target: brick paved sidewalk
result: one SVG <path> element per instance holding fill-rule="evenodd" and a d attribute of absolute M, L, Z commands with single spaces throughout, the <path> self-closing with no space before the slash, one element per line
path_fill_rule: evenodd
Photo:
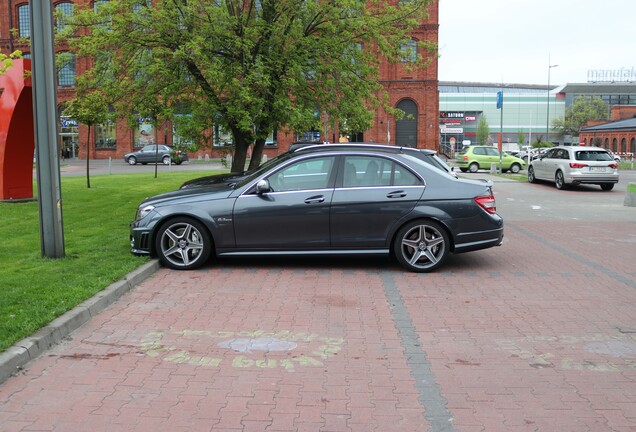
<path fill-rule="evenodd" d="M 585 222 L 545 224 L 513 221 L 507 225 L 505 246 L 455 257 L 442 271 L 425 275 L 406 272 L 385 260 L 298 260 L 282 265 L 272 259 L 256 265 L 253 260 L 223 261 L 196 272 L 175 272 L 162 269 L 71 335 L 70 339 L 28 364 L 24 372 L 0 385 L 0 430 L 5 431 L 438 431 L 636 431 L 636 311 L 634 306 L 635 278 L 627 262 L 633 258 L 634 244 L 617 242 L 612 249 L 597 239 L 602 234 L 591 229 L 589 238 L 571 234 L 586 227 Z M 606 238 L 616 238 L 634 225 L 627 222 L 613 225 L 603 232 Z"/>

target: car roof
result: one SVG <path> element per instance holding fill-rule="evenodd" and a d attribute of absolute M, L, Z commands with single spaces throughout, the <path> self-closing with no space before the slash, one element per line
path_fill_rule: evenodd
<path fill-rule="evenodd" d="M 337 150 L 341 151 L 352 150 L 358 150 L 377 151 L 395 153 L 420 152 L 429 155 L 434 155 L 438 153 L 430 149 L 422 149 L 389 145 L 366 143 L 334 143 L 332 144 L 295 144 L 299 147 L 289 149 L 295 152 L 300 151 L 314 151 Z"/>

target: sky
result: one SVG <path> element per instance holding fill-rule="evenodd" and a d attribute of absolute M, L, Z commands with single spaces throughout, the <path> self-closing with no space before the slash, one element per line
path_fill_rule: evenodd
<path fill-rule="evenodd" d="M 623 67 L 622 76 L 630 76 L 632 81 L 636 81 L 636 0 L 439 0 L 439 81 L 535 84 L 547 84 L 549 74 L 550 84 L 588 83 L 588 71 L 603 70 L 619 70 Z"/>

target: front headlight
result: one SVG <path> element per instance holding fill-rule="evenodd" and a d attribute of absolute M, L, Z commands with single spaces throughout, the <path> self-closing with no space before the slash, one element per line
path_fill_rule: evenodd
<path fill-rule="evenodd" d="M 151 205 L 147 205 L 149 206 L 139 207 L 137 211 L 136 220 L 140 220 L 143 218 L 155 209 L 155 207 Z"/>

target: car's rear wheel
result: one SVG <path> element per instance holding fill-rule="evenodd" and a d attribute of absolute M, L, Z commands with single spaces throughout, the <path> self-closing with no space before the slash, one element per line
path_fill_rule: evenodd
<path fill-rule="evenodd" d="M 475 162 L 474 162 L 469 165 L 469 171 L 472 173 L 476 173 L 479 169 L 479 165 Z"/>
<path fill-rule="evenodd" d="M 169 165 L 170 163 L 170 156 L 167 156 L 167 155 L 163 157 L 162 161 L 164 165 Z"/>
<path fill-rule="evenodd" d="M 555 175 L 555 184 L 557 189 L 562 190 L 566 188 L 566 186 L 563 173 L 561 170 L 558 170 Z"/>
<path fill-rule="evenodd" d="M 134 156 L 130 156 L 128 159 L 128 164 L 131 165 L 136 165 L 137 161 L 135 157 Z"/>
<path fill-rule="evenodd" d="M 613 189 L 614 185 L 614 183 L 604 183 L 600 185 L 602 190 L 605 191 L 610 191 Z"/>
<path fill-rule="evenodd" d="M 517 163 L 513 163 L 510 168 L 510 171 L 515 174 L 519 173 L 520 169 L 521 171 L 521 166 Z"/>
<path fill-rule="evenodd" d="M 161 262 L 172 269 L 183 270 L 195 269 L 203 265 L 208 259 L 212 250 L 212 240 L 210 235 L 201 223 L 193 219 L 185 217 L 179 217 L 166 221 L 159 229 L 156 236 L 156 252 Z"/>
<path fill-rule="evenodd" d="M 467 170 L 466 168 L 460 168 L 460 171 L 464 173 L 468 171 Z"/>
<path fill-rule="evenodd" d="M 528 166 L 528 182 L 531 183 L 535 183 L 536 181 L 535 172 L 534 174 L 534 169 L 531 165 L 529 168 Z"/>
<path fill-rule="evenodd" d="M 397 260 L 401 265 L 409 270 L 416 272 L 428 272 L 436 269 L 442 265 L 447 258 L 450 247 L 450 242 L 448 234 L 445 230 L 439 223 L 429 220 L 421 220 L 408 223 L 399 230 L 394 240 L 393 251 Z"/>

